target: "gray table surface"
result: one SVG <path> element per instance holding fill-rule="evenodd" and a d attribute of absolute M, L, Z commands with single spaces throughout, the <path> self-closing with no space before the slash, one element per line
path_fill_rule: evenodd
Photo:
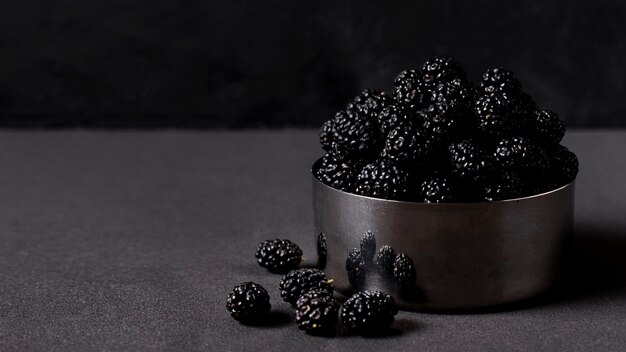
<path fill-rule="evenodd" d="M 0 132 L 0 351 L 182 350 L 197 351 L 261 350 L 276 351 L 312 350 L 555 351 L 625 351 L 626 345 L 626 131 L 569 131 L 565 141 L 578 155 L 582 165 L 577 186 L 573 273 L 560 289 L 534 303 L 504 311 L 467 314 L 431 314 L 400 312 L 392 336 L 369 338 L 356 336 L 327 338 L 309 336 L 295 328 L 290 307 L 279 299 L 278 278 L 256 265 L 253 254 L 258 242 L 272 237 L 290 238 L 301 244 L 306 255 L 314 255 L 309 167 L 321 153 L 313 130 L 288 130 L 253 132 Z M 224 307 L 226 294 L 236 283 L 250 279 L 268 287 L 274 310 L 267 324 L 257 327 L 243 326 L 230 317 Z"/>

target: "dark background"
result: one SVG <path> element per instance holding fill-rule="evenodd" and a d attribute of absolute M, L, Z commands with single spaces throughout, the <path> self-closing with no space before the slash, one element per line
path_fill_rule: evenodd
<path fill-rule="evenodd" d="M 244 127 L 317 126 L 364 87 L 389 89 L 398 70 L 420 66 L 425 59 L 436 54 L 451 55 L 464 65 L 474 81 L 488 67 L 503 66 L 517 72 L 527 92 L 533 95 L 539 104 L 558 112 L 569 126 L 626 126 L 626 67 L 626 2 L 622 0 L 520 2 L 516 1 L 295 1 L 119 0 L 97 1 L 73 0 L 1 0 L 0 5 L 0 126 L 8 127 Z"/>

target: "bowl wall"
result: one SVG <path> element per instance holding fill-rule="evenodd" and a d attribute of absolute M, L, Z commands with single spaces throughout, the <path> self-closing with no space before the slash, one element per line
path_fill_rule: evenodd
<path fill-rule="evenodd" d="M 333 279 L 338 292 L 348 296 L 355 291 L 376 289 L 393 295 L 401 309 L 414 310 L 450 310 L 475 308 L 505 304 L 528 298 L 545 290 L 554 282 L 560 271 L 564 244 L 572 228 L 575 184 L 571 183 L 548 193 L 513 200 L 473 203 L 428 204 L 377 199 L 343 192 L 327 186 L 313 176 L 313 188 L 315 236 L 325 272 Z M 415 285 L 400 287 L 390 273 L 381 273 L 374 264 L 368 264 L 365 276 L 349 279 L 346 269 L 347 253 L 354 248 L 359 248 L 360 239 L 366 231 L 371 231 L 376 238 L 377 246 L 390 245 L 398 252 L 406 253 L 414 262 L 416 269 Z"/>

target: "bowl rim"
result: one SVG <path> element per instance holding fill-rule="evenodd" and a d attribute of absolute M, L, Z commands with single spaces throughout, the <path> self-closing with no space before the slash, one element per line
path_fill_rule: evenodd
<path fill-rule="evenodd" d="M 435 203 L 430 203 L 398 200 L 379 198 L 352 193 L 333 188 L 327 185 L 317 178 L 314 171 L 317 170 L 323 158 L 321 157 L 313 163 L 310 171 L 311 175 L 316 183 L 332 191 L 359 198 L 393 204 L 423 205 L 436 207 L 449 206 L 487 205 L 491 205 L 513 203 L 517 203 L 521 201 L 526 201 L 547 196 L 573 186 L 576 182 L 576 178 L 570 182 L 558 188 L 545 192 L 524 197 L 500 200 L 495 201 L 465 202 Z"/>

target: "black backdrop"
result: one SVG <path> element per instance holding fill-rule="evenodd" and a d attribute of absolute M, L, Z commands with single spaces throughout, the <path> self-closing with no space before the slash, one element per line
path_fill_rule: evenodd
<path fill-rule="evenodd" d="M 437 54 L 451 55 L 465 66 L 471 78 L 477 79 L 483 70 L 496 64 L 516 71 L 527 91 L 542 105 L 558 112 L 570 126 L 626 126 L 626 0 L 520 2 L 516 1 L 306 1 L 272 0 L 259 1 L 203 0 L 63 0 L 47 1 L 1 0 L 0 5 L 0 121 L 2 126 L 51 127 L 83 126 L 90 127 L 214 127 L 311 126 L 319 124 L 364 87 L 390 88 L 394 75 L 403 68 L 418 67 L 425 58 Z"/>

